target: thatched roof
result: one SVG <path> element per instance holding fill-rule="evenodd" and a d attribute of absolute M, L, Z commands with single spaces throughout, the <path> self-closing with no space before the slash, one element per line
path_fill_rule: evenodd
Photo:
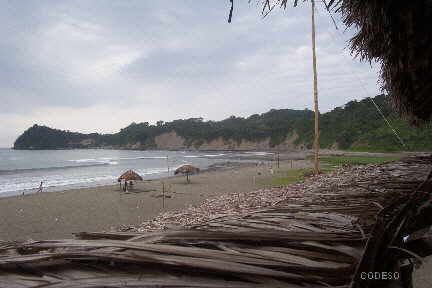
<path fill-rule="evenodd" d="M 383 83 L 383 87 L 389 94 L 397 111 L 402 115 L 410 119 L 412 123 L 419 124 L 430 119 L 432 114 L 432 80 L 432 29 L 430 29 L 432 13 L 432 2 L 428 0 L 406 1 L 383 0 L 379 1 L 365 0 L 344 0 L 337 6 L 342 15 L 344 23 L 348 26 L 358 27 L 358 32 L 351 40 L 351 50 L 363 59 L 379 61 L 382 65 L 381 70 Z"/>
<path fill-rule="evenodd" d="M 432 48 L 432 29 L 430 29 L 432 14 L 432 1 L 428 0 L 400 1 L 390 0 L 327 0 L 326 2 L 329 8 L 342 14 L 344 24 L 348 27 L 354 26 L 358 31 L 350 41 L 352 53 L 364 60 L 381 62 L 382 87 L 391 97 L 395 110 L 415 124 L 421 124 L 431 119 L 432 113 Z M 286 7 L 291 0 L 264 0 L 263 14 L 271 10 L 276 6 Z M 293 0 L 294 7 L 299 1 Z"/>
<path fill-rule="evenodd" d="M 183 165 L 175 170 L 174 174 L 176 175 L 180 173 L 183 174 L 191 174 L 196 173 L 200 171 L 200 169 L 195 167 L 191 165 Z"/>
<path fill-rule="evenodd" d="M 128 181 L 133 180 L 138 180 L 142 181 L 144 179 L 141 176 L 134 171 L 133 170 L 129 170 L 124 173 L 118 178 L 118 181 L 124 180 Z"/>

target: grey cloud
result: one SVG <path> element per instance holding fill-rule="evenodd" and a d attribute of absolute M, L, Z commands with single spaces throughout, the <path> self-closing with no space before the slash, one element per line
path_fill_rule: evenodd
<path fill-rule="evenodd" d="M 83 0 L 30 0 L 26 1 L 0 1 L 0 68 L 0 116 L 15 115 L 26 118 L 20 123 L 37 122 L 37 111 L 56 111 L 61 108 L 81 109 L 85 107 L 104 107 L 108 109 L 129 106 L 142 109 L 143 119 L 135 119 L 136 122 L 147 121 L 146 115 L 155 115 L 151 120 L 168 120 L 183 117 L 204 117 L 210 119 L 221 119 L 232 114 L 246 116 L 253 113 L 261 113 L 271 108 L 293 108 L 302 109 L 311 105 L 310 23 L 308 2 L 295 9 L 276 10 L 265 19 L 260 19 L 260 7 L 247 1 L 236 1 L 233 24 L 227 24 L 229 1 L 197 0 L 175 1 L 168 0 L 152 1 L 130 0 L 93 1 Z M 334 28 L 327 14 L 321 12 L 318 16 L 318 61 L 321 111 L 325 111 L 355 98 L 364 97 L 360 88 L 354 89 L 356 78 L 351 75 L 355 73 L 365 80 L 365 85 L 372 95 L 376 92 L 376 70 L 352 60 L 347 64 L 339 59 L 346 44 L 343 40 L 330 38 L 328 32 Z M 94 125 L 95 132 L 103 128 Z M 74 130 L 72 119 L 70 130 Z"/>

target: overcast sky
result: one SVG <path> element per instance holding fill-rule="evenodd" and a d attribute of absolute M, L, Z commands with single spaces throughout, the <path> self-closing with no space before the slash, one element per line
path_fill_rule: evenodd
<path fill-rule="evenodd" d="M 61 129 L 83 132 L 115 132 L 133 122 L 145 122 L 168 121 L 181 118 L 200 117 L 219 121 L 232 115 L 243 116 L 265 112 L 273 108 L 313 109 L 310 16 L 310 3 L 301 3 L 298 8 L 276 9 L 265 20 L 260 17 L 261 8 L 256 1 L 236 0 L 232 24 L 228 24 L 229 0 L 160 0 L 156 1 L 128 0 L 82 0 L 68 1 L 54 0 L 14 1 L 0 0 L 0 136 L 0 147 L 9 147 L 24 130 L 35 123 Z M 341 31 L 336 31 L 328 13 L 320 7 L 317 17 L 318 78 L 320 110 L 326 112 L 351 100 L 379 94 L 378 73 L 379 67 L 353 59 L 347 47 L 350 34 L 336 18 Z"/>

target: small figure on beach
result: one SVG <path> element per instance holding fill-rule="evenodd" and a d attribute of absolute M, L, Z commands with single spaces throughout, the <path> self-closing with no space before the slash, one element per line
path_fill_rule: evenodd
<path fill-rule="evenodd" d="M 43 181 L 41 181 L 39 187 L 37 191 L 37 193 L 41 193 L 43 189 Z"/>

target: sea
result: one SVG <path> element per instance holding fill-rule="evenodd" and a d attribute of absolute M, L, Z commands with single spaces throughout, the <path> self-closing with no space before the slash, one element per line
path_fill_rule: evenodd
<path fill-rule="evenodd" d="M 37 192 L 41 182 L 43 182 L 43 192 L 50 192 L 105 185 L 116 184 L 119 176 L 126 171 L 130 169 L 134 170 L 145 179 L 153 179 L 171 176 L 176 168 L 186 164 L 190 164 L 204 170 L 219 163 L 230 161 L 253 161 L 254 157 L 272 154 L 267 152 L 198 152 L 178 151 L 145 151 L 123 150 L 87 149 L 65 150 L 17 150 L 0 148 L 0 197 L 33 193 Z"/>

